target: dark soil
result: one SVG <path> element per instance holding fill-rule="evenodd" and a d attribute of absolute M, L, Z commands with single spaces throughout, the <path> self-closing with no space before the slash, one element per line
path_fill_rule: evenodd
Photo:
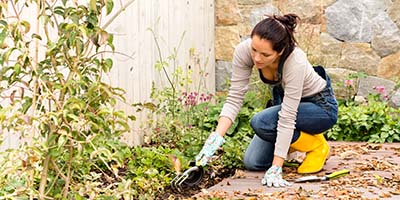
<path fill-rule="evenodd" d="M 163 200 L 172 198 L 175 199 L 186 199 L 190 198 L 194 195 L 199 193 L 202 189 L 210 188 L 210 187 L 215 185 L 222 181 L 225 178 L 233 176 L 235 173 L 235 169 L 230 169 L 224 168 L 216 170 L 214 169 L 209 168 L 204 170 L 206 171 L 205 172 L 204 177 L 200 184 L 196 186 L 194 186 L 190 188 L 184 188 L 181 192 L 173 190 L 171 187 L 167 187 L 165 193 L 155 198 L 158 199 Z"/>

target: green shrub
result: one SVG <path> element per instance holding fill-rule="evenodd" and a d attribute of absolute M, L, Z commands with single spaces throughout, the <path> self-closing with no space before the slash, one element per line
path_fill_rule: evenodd
<path fill-rule="evenodd" d="M 398 109 L 391 107 L 385 102 L 380 101 L 376 96 L 369 96 L 367 104 L 358 104 L 354 103 L 340 104 L 338 120 L 337 124 L 327 132 L 328 139 L 343 141 L 364 141 L 377 143 L 390 142 L 396 142 L 400 141 L 400 123 L 398 123 L 400 119 L 400 109 Z"/>
<path fill-rule="evenodd" d="M 149 148 L 143 147 L 136 147 L 132 149 L 132 156 L 129 160 L 127 166 L 127 177 L 129 177 L 132 182 L 132 195 L 134 199 L 152 199 L 157 196 L 165 192 L 165 190 L 169 185 L 172 179 L 176 175 L 173 169 L 171 160 L 169 156 L 172 155 L 178 156 L 178 157 L 182 162 L 183 167 L 187 167 L 188 163 L 180 154 L 182 154 L 177 151 L 162 147 L 153 147 Z"/>

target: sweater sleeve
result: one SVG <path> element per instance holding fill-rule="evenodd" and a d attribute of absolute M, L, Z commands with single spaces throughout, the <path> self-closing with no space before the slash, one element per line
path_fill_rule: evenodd
<path fill-rule="evenodd" d="M 287 59 L 283 69 L 282 83 L 284 90 L 284 97 L 281 105 L 281 109 L 278 114 L 279 116 L 277 128 L 277 137 L 276 139 L 274 155 L 284 158 L 286 158 L 291 141 L 294 131 L 295 127 L 298 108 L 302 95 L 306 73 L 306 68 L 309 63 L 304 53 L 294 52 Z"/>
<path fill-rule="evenodd" d="M 240 109 L 243 104 L 244 95 L 248 90 L 249 86 L 249 82 L 252 70 L 253 64 L 251 57 L 250 51 L 251 39 L 247 39 L 239 44 L 235 49 L 232 64 L 232 72 L 231 85 L 229 89 L 228 95 L 221 112 L 220 116 L 224 116 L 229 118 L 233 123 Z"/>

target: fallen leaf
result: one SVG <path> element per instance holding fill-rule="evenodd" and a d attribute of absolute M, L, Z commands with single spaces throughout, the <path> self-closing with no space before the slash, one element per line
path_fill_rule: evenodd
<path fill-rule="evenodd" d="M 246 178 L 246 175 L 244 171 L 242 170 L 236 169 L 235 173 L 232 178 L 235 179 Z"/>
<path fill-rule="evenodd" d="M 400 195 L 400 190 L 395 190 L 397 191 L 389 191 L 391 194 L 396 195 Z"/>
<path fill-rule="evenodd" d="M 350 160 L 359 158 L 360 156 L 357 152 L 353 151 L 345 151 L 347 152 L 343 152 L 339 154 L 339 157 L 344 160 Z"/>
<path fill-rule="evenodd" d="M 169 155 L 169 157 L 172 163 L 174 169 L 177 174 L 181 174 L 181 162 L 179 158 L 178 158 L 174 155 Z"/>
<path fill-rule="evenodd" d="M 382 193 L 378 196 L 381 198 L 388 198 L 392 197 L 392 195 L 388 193 L 382 192 L 384 193 Z"/>

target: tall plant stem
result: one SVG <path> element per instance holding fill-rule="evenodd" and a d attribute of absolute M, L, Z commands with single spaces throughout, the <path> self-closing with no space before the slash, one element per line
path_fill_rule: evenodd
<path fill-rule="evenodd" d="M 69 157 L 67 167 L 67 175 L 65 181 L 66 182 L 64 186 L 63 195 L 63 196 L 66 200 L 68 194 L 70 182 L 71 176 L 71 170 L 72 162 L 71 162 L 73 158 L 73 144 L 72 140 L 70 140 L 69 155 Z"/>
<path fill-rule="evenodd" d="M 39 198 L 41 199 L 45 199 L 45 191 L 47 183 L 47 177 L 49 165 L 50 160 L 50 156 L 48 151 L 44 161 L 43 162 L 43 168 L 40 181 L 39 190 Z"/>
<path fill-rule="evenodd" d="M 38 55 L 39 49 L 38 51 L 39 46 L 37 40 L 35 40 L 34 55 L 34 59 L 32 65 L 35 76 L 33 77 L 34 91 L 33 89 L 32 106 L 33 106 L 31 112 L 32 112 L 32 116 L 35 116 L 37 103 L 39 85 L 38 84 L 38 76 L 37 72 L 38 66 Z M 47 183 L 47 177 L 50 159 L 50 156 L 47 151 L 45 160 L 43 162 L 43 170 L 41 176 L 39 188 L 39 198 L 44 200 L 45 196 L 45 191 Z M 44 0 L 40 0 L 39 2 L 38 0 L 37 11 L 37 17 L 41 15 L 42 10 L 45 6 L 45 2 Z M 37 35 L 39 32 L 39 21 L 38 17 L 37 18 L 36 25 L 36 29 L 35 31 Z M 36 134 L 36 133 L 34 125 L 32 123 L 32 133 L 34 138 Z"/>
<path fill-rule="evenodd" d="M 166 76 L 167 79 L 170 84 L 173 91 L 172 97 L 173 95 L 172 104 L 172 117 L 175 118 L 175 100 L 176 88 L 174 84 L 169 76 L 169 75 L 165 68 L 164 64 L 164 60 L 161 53 L 161 49 L 159 44 L 155 33 L 152 29 L 147 29 L 151 31 L 156 45 L 159 57 L 159 60 L 161 64 L 163 71 Z"/>

